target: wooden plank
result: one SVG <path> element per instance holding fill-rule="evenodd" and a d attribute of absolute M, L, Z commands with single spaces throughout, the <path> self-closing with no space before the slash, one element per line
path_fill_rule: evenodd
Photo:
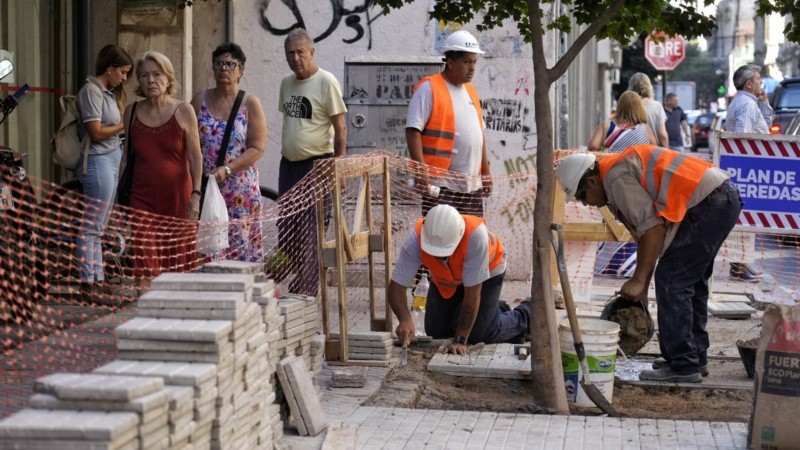
<path fill-rule="evenodd" d="M 564 237 L 565 241 L 607 241 L 612 242 L 616 241 L 616 237 L 609 227 L 602 223 L 564 223 L 563 225 Z"/>
<path fill-rule="evenodd" d="M 609 227 L 616 238 L 615 240 L 622 242 L 631 241 L 632 237 L 630 233 L 625 226 L 616 219 L 606 205 L 599 209 L 602 215 L 606 222 L 605 224 Z"/>

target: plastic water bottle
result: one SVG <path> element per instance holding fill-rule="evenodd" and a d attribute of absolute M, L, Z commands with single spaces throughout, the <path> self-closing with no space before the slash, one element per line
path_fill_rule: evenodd
<path fill-rule="evenodd" d="M 417 284 L 413 292 L 414 299 L 412 305 L 412 309 L 425 310 L 426 302 L 427 297 L 430 284 L 428 280 L 427 274 L 423 274 L 421 279 Z"/>
<path fill-rule="evenodd" d="M 415 331 L 416 336 L 426 336 L 424 324 L 425 320 L 425 309 L 427 296 L 430 285 L 426 274 L 424 274 L 413 291 L 413 298 L 411 315 L 414 322 L 416 333 Z"/>

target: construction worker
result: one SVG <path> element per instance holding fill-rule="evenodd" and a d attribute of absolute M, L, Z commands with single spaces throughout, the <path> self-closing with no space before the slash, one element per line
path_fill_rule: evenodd
<path fill-rule="evenodd" d="M 485 126 L 478 94 L 471 82 L 475 72 L 478 56 L 484 53 L 474 36 L 463 29 L 448 35 L 443 44 L 442 51 L 445 56 L 445 67 L 443 72 L 422 78 L 416 86 L 407 112 L 406 137 L 410 158 L 420 164 L 416 178 L 416 188 L 422 196 L 422 213 L 423 217 L 435 204 L 450 204 L 463 213 L 483 217 L 483 196 L 489 196 L 492 187 L 484 133 Z"/>
<path fill-rule="evenodd" d="M 530 302 L 526 301 L 510 311 L 501 311 L 499 298 L 506 270 L 506 255 L 499 238 L 488 230 L 482 218 L 460 214 L 454 207 L 447 205 L 436 205 L 424 217 L 419 219 L 400 250 L 388 290 L 388 298 L 391 309 L 400 321 L 396 333 L 403 346 L 407 346 L 415 334 L 415 327 L 407 304 L 407 289 L 412 283 L 420 263 L 430 270 L 432 284 L 427 297 L 425 319 L 425 333 L 435 339 L 454 338 L 442 351 L 462 355 L 468 354 L 467 344 L 508 342 L 522 338 L 529 332 L 530 314 Z"/>
<path fill-rule="evenodd" d="M 638 244 L 637 256 L 638 262 L 633 276 L 622 285 L 620 292 L 623 297 L 635 301 L 646 301 L 649 284 L 654 272 L 658 318 L 660 350 L 663 358 L 655 361 L 652 370 L 641 371 L 640 381 L 701 382 L 701 373 L 707 374 L 707 351 L 709 340 L 706 330 L 707 317 L 708 281 L 713 272 L 713 264 L 720 247 L 737 221 L 742 205 L 738 190 L 729 180 L 729 174 L 705 161 L 671 150 L 651 145 L 637 145 L 596 162 L 596 155 L 584 153 L 573 154 L 561 160 L 556 169 L 556 175 L 568 197 L 589 205 L 598 207 L 607 206 L 632 234 Z"/>

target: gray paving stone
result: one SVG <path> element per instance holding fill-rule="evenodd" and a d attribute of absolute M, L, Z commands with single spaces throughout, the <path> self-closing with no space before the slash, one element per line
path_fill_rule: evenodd
<path fill-rule="evenodd" d="M 152 280 L 152 289 L 163 290 L 184 290 L 207 291 L 221 291 L 250 292 L 255 281 L 252 274 L 221 274 L 196 272 L 194 273 L 163 273 Z"/>
<path fill-rule="evenodd" d="M 53 441 L 33 439 L 9 439 L 0 441 L 0 450 L 52 450 L 56 447 L 59 450 L 139 450 L 139 443 L 134 433 L 132 440 L 120 443 L 114 442 L 113 443 L 102 441 L 70 441 L 60 440 L 55 446 Z"/>
<path fill-rule="evenodd" d="M 292 387 L 292 392 L 299 408 L 299 412 L 302 417 L 309 434 L 315 436 L 325 430 L 328 425 L 328 420 L 324 413 L 312 380 L 302 359 L 295 357 L 293 358 L 287 358 L 281 361 L 282 366 L 285 371 L 288 382 Z"/>
<path fill-rule="evenodd" d="M 187 320 L 175 319 L 141 318 L 137 317 L 115 328 L 115 334 L 118 339 L 145 339 L 200 342 L 215 342 L 227 339 L 227 335 L 231 332 L 232 326 L 231 321 L 215 320 Z"/>
<path fill-rule="evenodd" d="M 245 295 L 243 291 L 204 291 L 188 290 L 184 291 L 152 289 L 138 298 L 137 304 L 139 308 L 164 308 L 183 309 L 238 310 L 243 310 L 245 306 Z"/>
<path fill-rule="evenodd" d="M 187 353 L 191 352 L 208 353 L 214 352 L 219 353 L 232 348 L 229 342 L 205 342 L 177 341 L 146 339 L 123 339 L 117 339 L 117 346 L 118 350 L 160 351 L 171 352 L 182 352 Z"/>
<path fill-rule="evenodd" d="M 142 376 L 155 376 L 162 377 L 166 385 L 191 386 L 201 386 L 210 380 L 216 384 L 217 367 L 213 364 L 203 363 L 144 361 L 131 361 L 119 359 L 98 368 L 93 371 L 95 373 L 118 374 Z"/>
<path fill-rule="evenodd" d="M 157 318 L 182 319 L 209 320 L 233 320 L 241 314 L 239 310 L 219 309 L 179 309 L 157 308 L 144 308 L 139 307 L 137 313 L 137 317 Z"/>
<path fill-rule="evenodd" d="M 134 433 L 139 420 L 137 413 L 123 412 L 65 411 L 24 409 L 0 421 L 0 441 L 6 439 L 66 440 L 80 440 L 113 441 L 121 438 L 133 429 Z"/>
<path fill-rule="evenodd" d="M 378 341 L 382 342 L 385 341 L 391 341 L 392 337 L 391 333 L 387 332 L 364 332 L 362 333 L 348 333 L 348 343 L 359 341 L 367 341 L 371 342 Z M 336 332 L 331 334 L 331 339 L 338 340 L 340 335 Z"/>
<path fill-rule="evenodd" d="M 222 273 L 226 274 L 230 273 L 239 274 L 258 274 L 264 272 L 264 266 L 262 263 L 238 261 L 239 260 L 223 260 L 208 262 L 202 266 L 201 271 L 205 273 Z"/>
<path fill-rule="evenodd" d="M 142 396 L 131 401 L 112 401 L 90 400 L 61 400 L 54 396 L 47 394 L 34 394 L 29 401 L 31 408 L 40 409 L 77 410 L 108 411 L 106 412 L 123 411 L 135 412 L 140 414 L 149 413 L 158 408 L 162 407 L 169 402 L 170 394 L 165 388 L 147 395 Z"/>
<path fill-rule="evenodd" d="M 181 352 L 175 352 L 137 351 L 119 350 L 117 356 L 124 359 L 131 360 L 154 361 L 173 362 L 177 361 L 180 362 L 203 363 L 218 364 L 224 356 L 219 353 Z"/>
<path fill-rule="evenodd" d="M 156 392 L 162 389 L 164 385 L 163 379 L 156 377 L 141 377 L 95 374 L 54 373 L 37 379 L 34 384 L 34 391 L 39 393 L 50 394 L 61 400 L 89 400 L 112 401 L 129 401 L 142 396 Z"/>
<path fill-rule="evenodd" d="M 274 291 L 275 285 L 274 280 L 270 279 L 266 281 L 259 281 L 254 283 L 252 292 L 253 296 L 271 296 Z"/>

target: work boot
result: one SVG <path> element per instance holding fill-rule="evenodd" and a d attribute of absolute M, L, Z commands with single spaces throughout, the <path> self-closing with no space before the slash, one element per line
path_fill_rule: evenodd
<path fill-rule="evenodd" d="M 653 361 L 652 365 L 652 369 L 657 370 L 666 367 L 670 366 L 664 358 L 658 358 Z M 710 375 L 707 364 L 700 367 L 700 372 L 702 377 L 706 377 Z"/>
<path fill-rule="evenodd" d="M 732 262 L 730 265 L 730 277 L 737 280 L 748 282 L 755 283 L 760 281 L 763 274 L 761 272 L 757 271 L 747 264 L 743 263 L 736 263 Z"/>
<path fill-rule="evenodd" d="M 678 372 L 668 367 L 662 367 L 661 369 L 653 370 L 644 370 L 639 374 L 639 381 L 671 382 L 692 383 L 701 383 L 701 376 L 700 372 L 690 372 L 686 373 L 682 372 Z"/>

